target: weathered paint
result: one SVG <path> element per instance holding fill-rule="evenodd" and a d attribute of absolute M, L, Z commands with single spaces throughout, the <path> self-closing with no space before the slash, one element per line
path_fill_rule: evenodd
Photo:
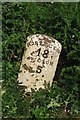
<path fill-rule="evenodd" d="M 27 37 L 26 47 L 24 51 L 24 56 L 23 54 L 22 62 L 20 67 L 20 71 L 21 71 L 18 76 L 18 81 L 23 84 L 21 84 L 19 85 L 27 86 L 27 90 L 26 88 L 25 91 L 30 92 L 31 92 L 31 88 L 36 89 L 34 90 L 39 90 L 39 88 L 40 88 L 44 89 L 45 87 L 45 83 L 50 85 L 50 87 L 53 81 L 53 78 L 55 74 L 56 69 L 59 57 L 61 50 L 61 45 L 58 41 L 53 38 L 46 35 L 40 34 L 34 34 L 36 35 L 31 35 Z"/>

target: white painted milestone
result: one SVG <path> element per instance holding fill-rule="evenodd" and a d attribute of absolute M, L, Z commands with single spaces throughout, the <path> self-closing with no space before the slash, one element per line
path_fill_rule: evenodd
<path fill-rule="evenodd" d="M 25 86 L 26 86 L 26 87 L 25 91 L 27 92 L 31 92 L 31 88 L 35 90 L 35 91 L 41 89 L 39 88 L 45 89 L 45 83 L 48 84 L 52 85 L 53 80 L 57 66 L 59 57 L 61 50 L 61 45 L 58 41 L 51 37 L 46 35 L 40 34 L 34 34 L 36 35 L 31 35 L 27 37 L 26 48 L 24 51 L 24 56 L 23 54 L 22 62 L 20 68 L 20 72 L 18 76 L 18 80 L 21 84 L 19 85 Z"/>

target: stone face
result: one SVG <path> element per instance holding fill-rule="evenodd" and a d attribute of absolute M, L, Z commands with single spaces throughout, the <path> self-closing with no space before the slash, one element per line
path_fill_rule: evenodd
<path fill-rule="evenodd" d="M 26 89 L 24 89 L 28 92 L 31 92 L 31 88 L 36 89 L 34 90 L 39 90 L 39 88 L 40 88 L 44 89 L 45 87 L 45 83 L 50 85 L 50 87 L 53 81 L 53 78 L 55 74 L 56 69 L 59 57 L 61 50 L 61 45 L 58 41 L 51 37 L 45 35 L 39 34 L 34 34 L 36 35 L 31 35 L 27 37 L 26 47 L 24 51 L 24 56 L 23 54 L 22 62 L 20 68 L 20 72 L 18 76 L 18 80 L 21 84 L 19 85 L 26 86 Z"/>

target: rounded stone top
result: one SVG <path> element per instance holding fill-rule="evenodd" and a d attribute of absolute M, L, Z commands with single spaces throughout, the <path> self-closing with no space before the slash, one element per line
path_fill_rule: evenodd
<path fill-rule="evenodd" d="M 41 41 L 42 42 L 43 41 L 45 45 L 51 44 L 49 45 L 52 46 L 52 45 L 56 46 L 56 48 L 61 50 L 62 48 L 61 44 L 55 39 L 53 37 L 42 34 L 32 34 L 34 35 L 29 35 L 27 38 L 28 41 L 34 40 L 35 41 Z"/>
<path fill-rule="evenodd" d="M 53 81 L 53 77 L 54 77 L 57 65 L 59 58 L 59 57 L 61 50 L 61 44 L 56 40 L 52 37 L 46 35 L 40 34 L 33 34 L 35 35 L 31 35 L 27 37 L 26 46 L 26 48 L 25 48 L 23 56 L 22 61 L 20 68 L 20 72 L 21 71 L 18 76 L 18 80 L 21 84 L 20 85 L 26 86 L 25 91 L 30 92 L 31 92 L 31 89 L 39 90 L 40 88 L 45 89 L 45 86 L 49 84 L 51 86 Z"/>

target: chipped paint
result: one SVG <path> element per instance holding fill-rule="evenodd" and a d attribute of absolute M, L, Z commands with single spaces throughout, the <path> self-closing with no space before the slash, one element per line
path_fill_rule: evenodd
<path fill-rule="evenodd" d="M 39 88 L 45 89 L 45 84 L 48 84 L 49 83 L 51 87 L 53 81 L 53 77 L 54 77 L 58 61 L 61 50 L 61 45 L 58 41 L 51 37 L 46 35 L 40 34 L 34 34 L 36 35 L 31 35 L 27 37 L 26 48 L 25 48 L 23 56 L 22 61 L 20 68 L 20 72 L 21 71 L 18 76 L 18 81 L 23 84 L 20 84 L 20 85 L 28 87 L 24 90 L 27 92 L 31 92 L 31 88 L 37 90 L 41 89 Z"/>

